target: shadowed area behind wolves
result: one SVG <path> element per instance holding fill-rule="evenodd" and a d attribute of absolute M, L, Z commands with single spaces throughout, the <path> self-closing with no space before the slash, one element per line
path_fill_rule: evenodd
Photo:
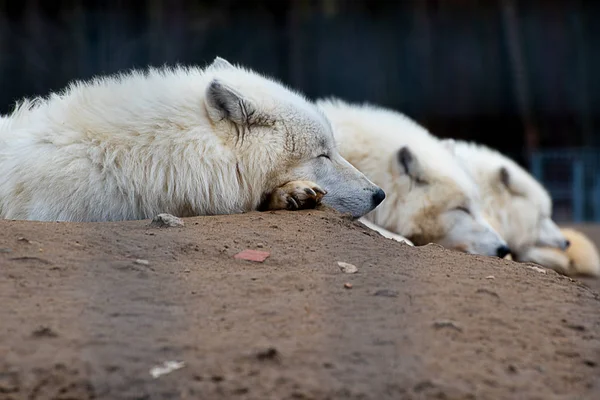
<path fill-rule="evenodd" d="M 595 291 L 578 282 L 549 271 L 546 275 L 518 263 L 452 252 L 433 245 L 415 249 L 386 239 L 357 223 L 321 210 L 188 218 L 182 228 L 154 228 L 146 221 L 83 224 L 0 221 L 0 399 L 409 399 L 434 398 L 447 399 L 600 399 L 600 298 Z M 233 258 L 245 249 L 267 251 L 271 254 L 262 264 Z M 167 361 L 183 362 L 185 366 L 154 379 L 149 370 Z M 359 272 L 350 275 L 339 270 L 338 260 L 355 265 Z"/>

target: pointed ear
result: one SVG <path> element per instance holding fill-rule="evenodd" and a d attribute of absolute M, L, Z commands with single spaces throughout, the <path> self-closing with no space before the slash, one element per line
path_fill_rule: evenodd
<path fill-rule="evenodd" d="M 511 178 L 510 180 L 510 175 L 506 167 L 501 167 L 499 171 L 499 178 L 501 183 L 509 190 L 510 190 L 510 184 Z"/>
<path fill-rule="evenodd" d="M 452 155 L 455 155 L 455 149 L 456 143 L 454 139 L 443 139 L 439 142 L 441 142 L 442 146 L 448 150 Z"/>
<path fill-rule="evenodd" d="M 404 146 L 397 151 L 396 157 L 401 170 L 412 179 L 419 183 L 426 183 L 422 178 L 422 169 L 421 165 L 411 150 L 406 146 Z"/>
<path fill-rule="evenodd" d="M 235 67 L 225 59 L 217 56 L 209 66 L 209 68 L 214 69 L 231 69 Z"/>
<path fill-rule="evenodd" d="M 520 187 L 517 181 L 514 180 L 511 174 L 507 168 L 503 166 L 499 171 L 499 180 L 503 188 L 508 191 L 511 195 L 516 196 L 523 196 L 526 192 L 526 188 Z"/>
<path fill-rule="evenodd" d="M 224 120 L 228 120 L 238 125 L 251 125 L 253 117 L 256 113 L 255 107 L 252 102 L 244 98 L 238 93 L 231 88 L 223 84 L 217 80 L 213 80 L 206 90 L 206 104 L 209 116 L 215 123 Z"/>

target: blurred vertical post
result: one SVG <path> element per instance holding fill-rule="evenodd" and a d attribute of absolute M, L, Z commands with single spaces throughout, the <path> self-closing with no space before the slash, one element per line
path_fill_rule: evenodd
<path fill-rule="evenodd" d="M 502 18 L 508 47 L 509 61 L 513 75 L 514 90 L 525 133 L 525 148 L 526 156 L 528 160 L 539 145 L 539 133 L 535 124 L 531 106 L 531 99 L 526 65 L 521 45 L 522 43 L 520 35 L 518 18 L 514 0 L 502 0 L 501 4 L 502 10 Z"/>
<path fill-rule="evenodd" d="M 289 3 L 288 10 L 288 66 L 289 70 L 287 71 L 289 83 L 294 87 L 304 87 L 304 72 L 305 64 L 303 47 L 304 45 L 302 25 L 302 15 L 305 11 L 307 6 L 307 1 L 303 0 L 294 0 Z"/>
<path fill-rule="evenodd" d="M 47 46 L 45 42 L 44 22 L 40 14 L 38 0 L 30 0 L 26 2 L 26 33 L 29 37 L 33 45 L 27 46 L 23 49 L 26 62 L 22 76 L 32 81 L 31 86 L 35 93 L 39 94 L 42 90 L 44 82 L 45 72 L 48 67 L 49 58 L 45 58 Z"/>
<path fill-rule="evenodd" d="M 0 74 L 4 75 L 6 69 L 10 68 L 8 64 L 9 60 L 10 44 L 9 39 L 10 31 L 8 15 L 5 15 L 6 11 L 6 4 L 5 0 L 0 0 Z M 0 104 L 0 116 L 2 113 L 2 104 Z"/>
<path fill-rule="evenodd" d="M 88 49 L 88 45 L 86 28 L 86 13 L 84 9 L 83 0 L 74 1 L 68 22 L 69 32 L 68 40 L 73 44 L 73 48 L 70 53 L 72 58 L 64 57 L 64 70 L 69 72 L 71 76 L 65 76 L 67 80 L 77 77 L 87 77 L 93 74 L 94 71 L 89 58 Z"/>
<path fill-rule="evenodd" d="M 587 56 L 587 44 L 584 32 L 584 11 L 580 0 L 572 2 L 574 6 L 570 12 L 575 34 L 575 42 L 577 62 L 576 61 L 577 69 L 576 75 L 579 82 L 577 93 L 578 97 L 577 101 L 582 132 L 583 134 L 583 145 L 591 147 L 595 145 L 593 132 L 592 121 L 590 117 L 590 106 L 588 88 L 589 80 L 587 64 L 589 60 Z"/>
<path fill-rule="evenodd" d="M 434 79 L 436 78 L 435 71 L 435 55 L 433 43 L 433 24 L 431 20 L 431 16 L 428 1 L 420 1 L 413 5 L 413 10 L 415 22 L 414 28 L 417 32 L 417 36 L 419 39 L 419 45 L 417 50 L 422 61 L 422 67 L 423 71 L 421 76 L 425 78 L 420 83 L 424 100 L 424 105 L 425 109 L 429 109 L 435 106 L 435 84 Z"/>
<path fill-rule="evenodd" d="M 146 40 L 148 52 L 148 56 L 147 57 L 151 64 L 161 61 L 164 55 L 162 43 L 164 42 L 164 38 L 162 37 L 163 31 L 163 4 L 162 0 L 147 0 L 147 14 L 146 19 L 147 35 Z"/>

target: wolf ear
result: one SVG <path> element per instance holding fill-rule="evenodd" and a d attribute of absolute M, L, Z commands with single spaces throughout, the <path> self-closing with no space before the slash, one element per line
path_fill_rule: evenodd
<path fill-rule="evenodd" d="M 398 150 L 397 155 L 397 160 L 401 168 L 405 174 L 418 183 L 427 183 L 422 177 L 422 169 L 420 164 L 411 150 L 406 146 L 404 146 Z"/>
<path fill-rule="evenodd" d="M 448 150 L 452 155 L 455 155 L 455 151 L 456 143 L 454 139 L 443 139 L 439 142 L 441 142 L 442 146 Z"/>
<path fill-rule="evenodd" d="M 500 182 L 508 189 L 510 190 L 510 175 L 508 171 L 505 167 L 501 167 L 499 173 Z"/>
<path fill-rule="evenodd" d="M 515 196 L 522 196 L 526 192 L 515 183 L 517 183 L 512 177 L 510 173 L 507 168 L 503 166 L 499 171 L 499 180 L 502 186 L 511 194 Z"/>
<path fill-rule="evenodd" d="M 228 120 L 238 125 L 251 125 L 254 117 L 256 113 L 256 109 L 252 102 L 244 98 L 238 93 L 231 88 L 223 84 L 217 80 L 213 80 L 206 90 L 206 104 L 209 116 L 215 123 L 224 120 Z"/>
<path fill-rule="evenodd" d="M 209 66 L 209 68 L 214 69 L 231 69 L 235 67 L 225 59 L 217 56 Z"/>

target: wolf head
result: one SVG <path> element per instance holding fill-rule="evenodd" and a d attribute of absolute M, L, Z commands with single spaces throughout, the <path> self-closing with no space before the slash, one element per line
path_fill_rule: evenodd
<path fill-rule="evenodd" d="M 207 69 L 208 73 L 216 73 L 206 89 L 205 103 L 208 116 L 225 141 L 230 142 L 241 162 L 237 167 L 263 171 L 271 190 L 289 181 L 302 180 L 313 181 L 327 191 L 322 201 L 340 212 L 350 214 L 356 219 L 374 209 L 385 197 L 384 192 L 344 159 L 337 150 L 330 123 L 317 107 L 298 94 L 273 81 L 263 78 L 248 78 L 248 74 L 239 74 L 240 69 L 221 58 L 217 58 Z"/>
<path fill-rule="evenodd" d="M 479 194 L 477 187 L 448 151 L 424 129 L 399 113 L 370 106 L 353 106 L 337 100 L 326 100 L 317 102 L 332 122 L 342 155 L 362 172 L 385 190 L 386 198 L 379 207 L 367 215 L 367 219 L 384 228 L 407 238 L 418 246 L 434 242 L 450 248 L 470 253 L 503 256 L 509 251 L 504 241 L 482 216 Z"/>
<path fill-rule="evenodd" d="M 388 221 L 394 221 L 394 208 L 409 215 L 406 221 L 402 217 L 395 223 L 404 225 L 404 234 L 417 245 L 423 245 L 429 243 L 438 243 L 445 247 L 469 253 L 503 257 L 510 251 L 505 242 L 483 217 L 479 192 L 469 179 L 456 173 L 452 174 L 440 173 L 436 169 L 441 167 L 430 168 L 419 159 L 417 152 L 406 145 L 397 150 L 395 156 L 390 161 L 389 202 L 385 205 L 390 207 Z M 386 210 L 382 210 L 373 214 L 384 214 Z M 451 164 L 444 167 L 453 169 Z M 437 164 L 442 160 L 436 159 Z"/>
<path fill-rule="evenodd" d="M 482 145 L 447 139 L 442 142 L 457 158 L 463 167 L 476 181 L 480 189 L 484 201 L 486 214 L 495 220 L 501 234 L 507 241 L 516 259 L 520 260 L 520 255 L 532 246 L 551 247 L 565 249 L 570 245 L 552 218 L 552 202 L 548 193 L 541 184 L 526 171 L 512 160 L 501 154 Z"/>

